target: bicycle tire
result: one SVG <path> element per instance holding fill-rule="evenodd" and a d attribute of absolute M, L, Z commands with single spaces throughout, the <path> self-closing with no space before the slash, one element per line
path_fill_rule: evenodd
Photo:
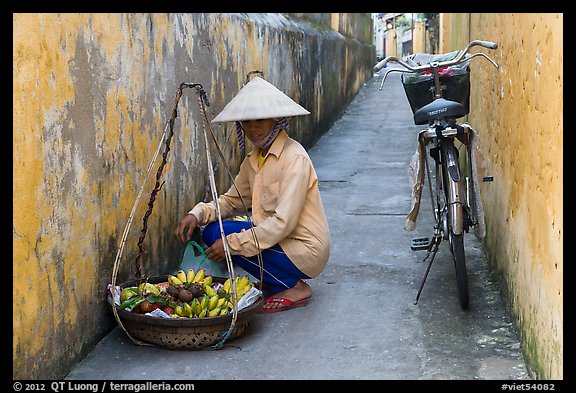
<path fill-rule="evenodd" d="M 468 281 L 464 247 L 463 234 L 455 235 L 450 229 L 450 246 L 454 261 L 458 294 L 460 305 L 463 310 L 467 310 L 469 307 L 469 296 Z"/>

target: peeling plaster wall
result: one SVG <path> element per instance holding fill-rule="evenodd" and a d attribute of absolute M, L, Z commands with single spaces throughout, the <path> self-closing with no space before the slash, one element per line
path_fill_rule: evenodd
<path fill-rule="evenodd" d="M 213 118 L 239 90 L 249 70 L 263 70 L 264 77 L 309 110 L 312 115 L 291 120 L 289 133 L 309 148 L 331 126 L 367 79 L 371 78 L 374 53 L 371 37 L 363 42 L 326 27 L 281 14 L 13 14 L 13 378 L 18 379 L 61 379 L 116 323 L 104 298 L 122 235 L 140 187 L 144 184 L 144 193 L 138 205 L 119 266 L 118 284 L 134 277 L 136 246 L 161 157 L 156 160 L 148 177 L 144 176 L 171 114 L 177 86 L 184 82 L 201 83 L 210 96 L 209 119 Z M 204 197 L 207 180 L 202 119 L 194 90 L 185 89 L 179 105 L 168 161 L 160 180 L 166 182 L 156 197 L 144 244 L 143 269 L 147 275 L 164 274 L 178 265 L 183 247 L 174 241 L 172 231 L 183 214 Z M 213 126 L 232 171 L 237 171 L 241 158 L 232 125 Z M 221 169 L 216 173 L 220 191 L 230 186 L 227 177 Z M 356 24 L 370 23 L 370 18 L 358 17 Z M 347 27 L 355 23 L 353 17 L 345 17 Z M 329 14 L 320 20 L 331 21 Z"/>
<path fill-rule="evenodd" d="M 481 189 L 487 224 L 487 235 L 484 241 L 490 262 L 496 274 L 501 277 L 502 288 L 516 323 L 526 357 L 537 379 L 563 379 L 563 15 L 552 13 L 495 14 L 444 14 L 442 20 L 443 52 L 462 48 L 471 38 L 498 42 L 499 48 L 493 51 L 483 50 L 500 65 L 499 71 L 486 61 L 479 60 L 472 63 L 470 124 L 479 132 L 478 150 L 480 175 L 494 175 L 494 181 L 482 184 Z"/>

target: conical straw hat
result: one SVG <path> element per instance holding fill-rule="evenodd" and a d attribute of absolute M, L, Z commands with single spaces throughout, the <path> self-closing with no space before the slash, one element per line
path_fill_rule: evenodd
<path fill-rule="evenodd" d="M 311 113 L 295 102 L 289 97 L 270 83 L 261 78 L 256 76 L 241 89 L 238 93 L 211 122 L 218 122 L 239 121 L 297 116 L 310 114 Z"/>

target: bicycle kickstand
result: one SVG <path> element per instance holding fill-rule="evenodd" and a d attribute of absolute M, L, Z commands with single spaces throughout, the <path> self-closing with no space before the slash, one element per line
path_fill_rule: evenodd
<path fill-rule="evenodd" d="M 441 239 L 440 234 L 435 234 L 432 239 L 426 255 L 422 262 L 424 262 L 431 256 L 432 256 L 428 264 L 426 271 L 419 288 L 416 299 L 414 304 L 417 305 L 420 296 L 424 285 L 430 270 L 439 246 Z"/>

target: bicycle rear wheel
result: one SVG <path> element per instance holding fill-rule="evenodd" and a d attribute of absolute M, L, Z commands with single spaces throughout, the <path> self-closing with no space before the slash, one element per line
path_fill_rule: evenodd
<path fill-rule="evenodd" d="M 450 229 L 450 246 L 454 261 L 456 276 L 456 281 L 460 305 L 463 310 L 467 310 L 469 307 L 469 298 L 468 281 L 465 256 L 464 249 L 463 234 L 455 235 Z"/>

